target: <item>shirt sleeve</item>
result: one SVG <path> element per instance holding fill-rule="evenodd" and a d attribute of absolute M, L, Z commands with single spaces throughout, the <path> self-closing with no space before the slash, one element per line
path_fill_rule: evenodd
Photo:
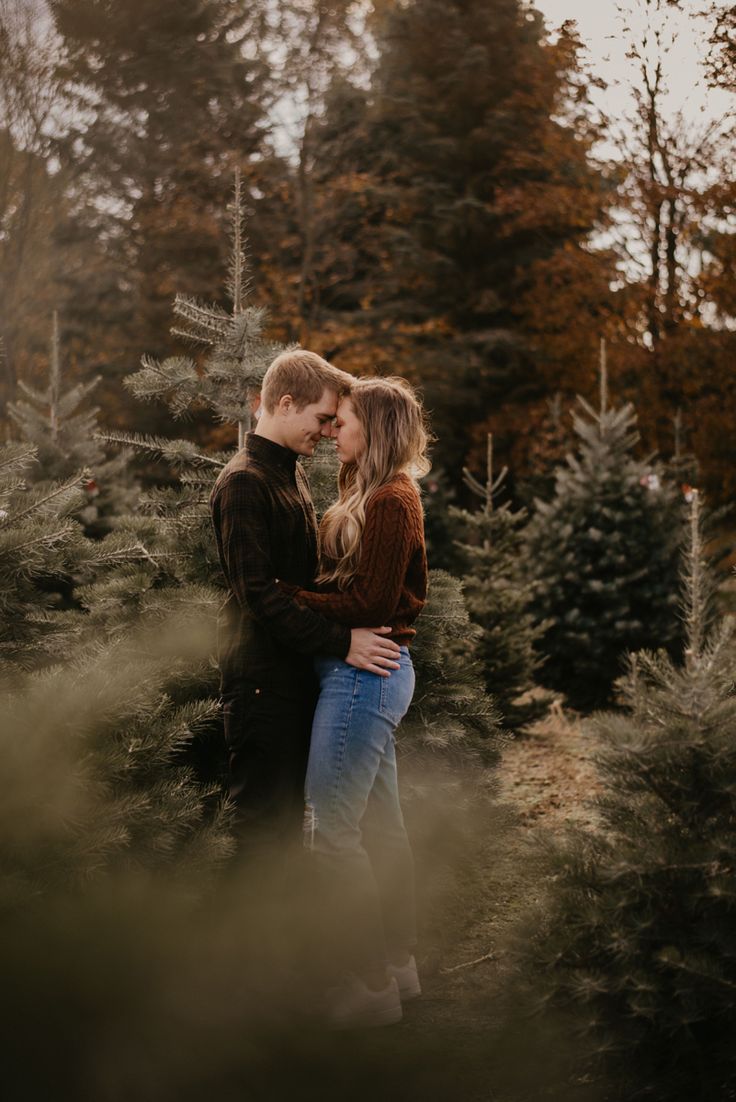
<path fill-rule="evenodd" d="M 243 471 L 231 476 L 220 489 L 218 507 L 222 550 L 232 591 L 242 609 L 248 609 L 259 623 L 284 645 L 301 653 L 346 657 L 350 648 L 350 627 L 341 625 L 296 601 L 293 597 L 280 590 L 276 582 L 272 548 L 273 531 L 270 498 L 260 480 Z"/>
<path fill-rule="evenodd" d="M 334 593 L 317 593 L 302 589 L 295 590 L 295 598 L 306 607 L 338 622 L 356 627 L 380 627 L 389 623 L 398 606 L 405 577 L 414 548 L 409 537 L 412 519 L 408 502 L 397 496 L 387 494 L 370 500 L 366 508 L 366 518 L 361 546 L 361 556 L 356 574 L 347 591 Z"/>

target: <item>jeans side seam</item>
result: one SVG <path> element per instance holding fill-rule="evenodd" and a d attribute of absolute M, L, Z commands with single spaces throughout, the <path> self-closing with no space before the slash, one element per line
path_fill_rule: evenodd
<path fill-rule="evenodd" d="M 356 669 L 353 684 L 353 690 L 346 713 L 344 723 L 340 734 L 339 749 L 333 781 L 333 786 L 330 796 L 330 815 L 334 812 L 335 805 L 340 786 L 343 770 L 346 748 L 347 738 L 358 689 L 359 673 Z"/>

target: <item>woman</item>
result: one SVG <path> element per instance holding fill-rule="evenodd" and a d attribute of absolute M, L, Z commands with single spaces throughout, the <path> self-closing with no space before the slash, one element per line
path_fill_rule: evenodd
<path fill-rule="evenodd" d="M 349 973 L 328 995 L 328 1018 L 335 1028 L 389 1024 L 401 1019 L 401 998 L 413 998 L 421 992 L 412 950 L 415 940 L 413 861 L 399 801 L 394 733 L 410 704 L 414 688 L 414 673 L 408 647 L 415 633 L 412 625 L 426 600 L 427 572 L 422 509 L 415 476 L 427 472 L 427 437 L 421 405 L 410 386 L 397 377 L 357 380 L 350 394 L 339 402 L 334 432 L 341 466 L 338 501 L 326 512 L 320 528 L 322 566 L 318 594 L 285 586 L 302 603 L 332 619 L 356 627 L 380 624 L 392 627 L 390 638 L 401 646 L 400 660 L 387 677 L 329 658 L 315 660 L 321 690 L 314 718 L 306 785 L 305 839 L 325 876 L 334 950 Z"/>

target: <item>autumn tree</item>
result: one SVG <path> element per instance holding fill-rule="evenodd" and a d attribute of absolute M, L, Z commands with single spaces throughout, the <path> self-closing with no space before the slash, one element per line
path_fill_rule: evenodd
<path fill-rule="evenodd" d="M 378 54 L 369 88 L 336 83 L 316 139 L 319 144 L 327 247 L 319 259 L 321 291 L 320 328 L 332 334 L 335 353 L 357 367 L 363 359 L 373 370 L 401 372 L 424 384 L 440 438 L 439 461 L 457 477 L 469 443 L 469 426 L 491 406 L 504 407 L 495 433 L 502 454 L 508 445 L 510 408 L 539 394 L 540 378 L 516 310 L 533 262 L 587 236 L 597 218 L 597 172 L 586 163 L 588 138 L 575 137 L 573 127 L 565 118 L 577 59 L 569 36 L 555 46 L 546 40 L 543 19 L 516 0 L 495 0 L 490 4 L 414 0 L 404 5 L 376 5 L 370 25 Z"/>
<path fill-rule="evenodd" d="M 728 19 L 724 12 L 715 23 L 714 37 L 723 36 L 720 68 L 711 66 L 711 78 L 722 85 L 721 93 L 706 92 L 704 67 L 696 87 L 688 86 L 688 100 L 707 99 L 708 109 L 696 114 L 682 95 L 678 104 L 672 95 L 680 75 L 675 67 L 684 40 L 705 47 L 710 21 L 666 0 L 631 0 L 622 11 L 622 33 L 632 67 L 630 80 L 631 112 L 609 125 L 621 172 L 620 198 L 614 211 L 612 237 L 624 283 L 618 353 L 623 388 L 642 410 L 642 431 L 647 444 L 670 456 L 673 450 L 672 423 L 678 409 L 684 410 L 685 427 L 700 461 L 704 481 L 716 499 L 727 495 L 734 483 L 722 441 L 733 418 L 734 398 L 726 366 L 735 349 L 730 330 L 735 307 L 733 292 L 733 233 L 730 222 L 734 199 L 730 168 L 734 150 L 734 105 L 727 92 Z"/>
<path fill-rule="evenodd" d="M 9 402 L 15 398 L 18 377 L 32 382 L 39 359 L 45 355 L 46 335 L 38 316 L 49 316 L 53 308 L 64 306 L 73 283 L 78 296 L 80 284 L 74 279 L 85 254 L 88 271 L 92 268 L 83 240 L 58 231 L 73 218 L 74 205 L 69 193 L 71 172 L 52 163 L 56 136 L 64 130 L 68 103 L 56 71 L 60 43 L 38 6 L 17 0 L 2 0 L 0 7 L 0 267 L 3 276 L 0 285 L 0 426 Z"/>
<path fill-rule="evenodd" d="M 347 71 L 357 80 L 367 66 L 362 5 L 354 0 L 287 0 L 276 7 L 267 41 L 271 66 L 270 79 L 281 132 L 278 140 L 289 169 L 279 179 L 283 215 L 282 239 L 277 245 L 281 283 L 272 287 L 284 337 L 308 347 L 323 337 L 315 328 L 321 301 L 319 253 L 330 244 L 325 235 L 321 193 L 324 183 L 324 171 L 320 169 L 321 148 L 317 136 L 325 113 L 326 99 L 331 88 Z M 283 267 L 289 275 L 284 279 Z"/>
<path fill-rule="evenodd" d="M 169 0 L 153 5 L 137 0 L 122 6 L 100 0 L 52 0 L 50 7 L 65 50 L 58 76 L 75 96 L 74 125 L 60 153 L 78 165 L 82 187 L 98 198 L 97 233 L 106 243 L 110 258 L 109 281 L 102 296 L 79 302 L 78 312 L 68 320 L 87 327 L 95 310 L 110 322 L 115 333 L 116 347 L 104 346 L 105 377 L 113 384 L 136 363 L 141 346 L 157 355 L 167 347 L 171 303 L 176 292 L 218 299 L 223 258 L 221 217 L 235 164 L 241 164 L 250 186 L 249 165 L 264 152 L 266 68 L 256 49 L 263 10 L 261 5 L 222 5 L 211 0 Z M 86 354 L 94 365 L 100 352 L 87 347 Z M 118 390 L 103 397 L 119 403 Z"/>

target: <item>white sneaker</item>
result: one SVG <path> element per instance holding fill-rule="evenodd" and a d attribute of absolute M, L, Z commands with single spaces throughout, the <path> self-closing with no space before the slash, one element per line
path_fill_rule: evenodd
<path fill-rule="evenodd" d="M 404 966 L 396 966 L 389 963 L 387 967 L 388 974 L 396 980 L 402 1001 L 408 1001 L 418 997 L 422 992 L 415 957 L 412 955 Z"/>
<path fill-rule="evenodd" d="M 391 977 L 386 987 L 378 991 L 372 991 L 357 975 L 349 974 L 338 987 L 331 988 L 327 993 L 327 1022 L 331 1029 L 350 1029 L 378 1027 L 397 1023 L 403 1018 L 398 985 L 396 979 Z"/>

